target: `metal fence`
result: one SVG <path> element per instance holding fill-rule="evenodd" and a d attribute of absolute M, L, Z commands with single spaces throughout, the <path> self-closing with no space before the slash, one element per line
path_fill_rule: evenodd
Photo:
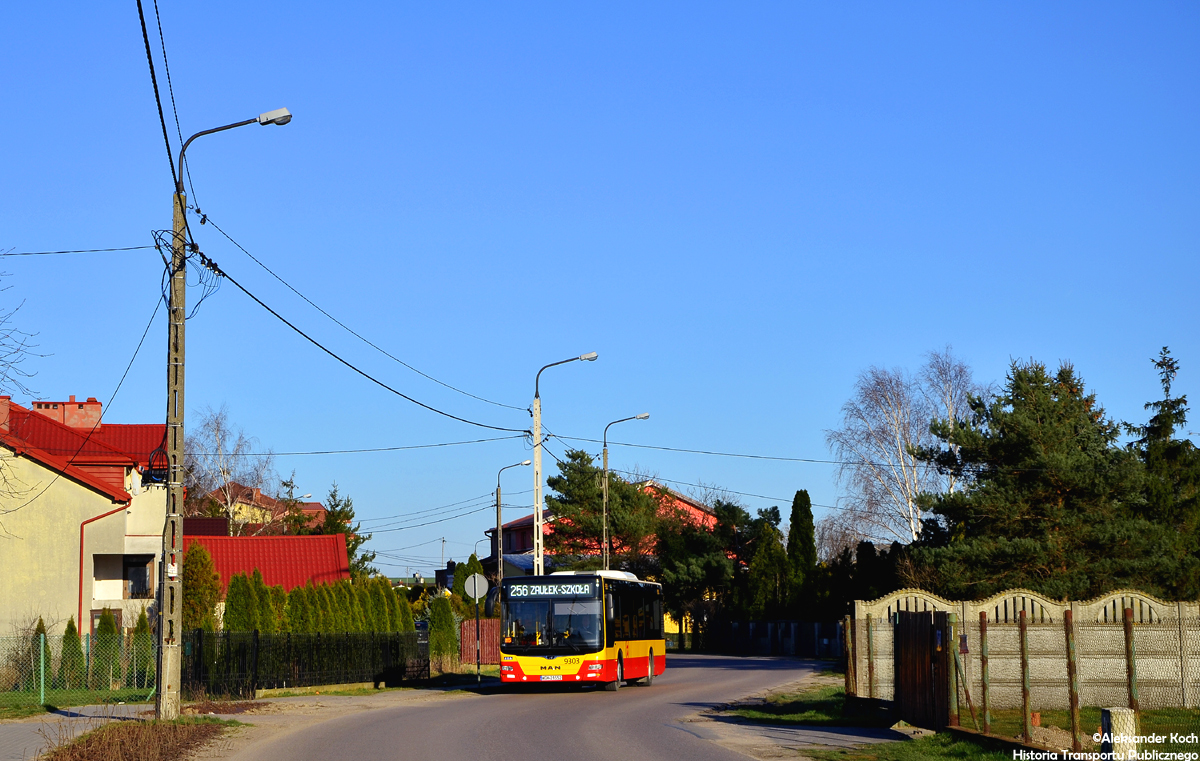
<path fill-rule="evenodd" d="M 35 635 L 0 638 L 0 706 L 41 705 L 61 706 L 113 702 L 138 702 L 146 700 L 155 692 L 156 644 L 151 634 L 122 633 L 65 638 L 61 635 Z"/>
<path fill-rule="evenodd" d="M 841 622 L 718 620 L 709 623 L 703 637 L 702 648 L 707 651 L 741 655 L 790 656 L 813 658 L 835 658 L 842 654 Z"/>
<path fill-rule="evenodd" d="M 256 632 L 205 632 L 197 630 L 185 634 L 183 641 L 183 689 L 192 695 L 253 696 L 258 689 L 301 687 L 368 682 L 392 685 L 408 680 L 429 678 L 428 640 L 417 633 L 263 634 Z"/>

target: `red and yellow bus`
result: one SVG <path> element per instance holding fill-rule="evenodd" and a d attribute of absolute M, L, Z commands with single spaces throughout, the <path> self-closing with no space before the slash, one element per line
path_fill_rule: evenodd
<path fill-rule="evenodd" d="M 666 668 L 662 590 L 658 583 L 642 581 L 631 573 L 618 571 L 558 572 L 549 575 L 505 578 L 500 587 L 501 621 L 501 684 L 555 683 L 602 684 L 609 690 L 617 690 L 626 680 L 649 686 Z"/>

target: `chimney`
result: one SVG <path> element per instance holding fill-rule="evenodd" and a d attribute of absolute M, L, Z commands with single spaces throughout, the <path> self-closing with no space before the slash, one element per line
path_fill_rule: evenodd
<path fill-rule="evenodd" d="M 102 404 L 93 397 L 89 397 L 86 402 L 77 402 L 75 396 L 71 394 L 69 403 L 62 403 L 62 422 L 66 425 L 76 429 L 83 429 L 90 430 L 94 427 L 99 427 L 102 411 Z"/>
<path fill-rule="evenodd" d="M 7 432 L 9 431 L 10 408 L 11 396 L 4 395 L 0 397 L 0 430 Z"/>

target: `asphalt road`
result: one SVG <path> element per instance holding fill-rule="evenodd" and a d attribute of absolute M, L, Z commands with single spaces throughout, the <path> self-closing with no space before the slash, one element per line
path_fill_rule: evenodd
<path fill-rule="evenodd" d="M 745 761 L 745 757 L 698 736 L 683 720 L 699 711 L 801 679 L 820 667 L 816 663 L 782 659 L 705 656 L 670 656 L 666 672 L 649 687 L 629 685 L 614 693 L 598 689 L 533 689 L 477 695 L 457 700 L 399 705 L 340 716 L 298 728 L 234 753 L 230 758 L 270 761 L 407 759 L 493 761 L 567 761 L 679 759 Z"/>

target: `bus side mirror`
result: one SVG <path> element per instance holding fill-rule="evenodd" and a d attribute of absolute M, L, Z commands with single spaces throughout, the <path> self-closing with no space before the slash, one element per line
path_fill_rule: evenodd
<path fill-rule="evenodd" d="M 610 622 L 614 620 L 615 616 L 614 605 L 614 597 L 610 595 L 606 597 L 606 620 Z"/>
<path fill-rule="evenodd" d="M 499 593 L 499 587 L 494 587 L 487 592 L 484 606 L 485 616 L 489 617 L 494 617 L 497 613 Z"/>

